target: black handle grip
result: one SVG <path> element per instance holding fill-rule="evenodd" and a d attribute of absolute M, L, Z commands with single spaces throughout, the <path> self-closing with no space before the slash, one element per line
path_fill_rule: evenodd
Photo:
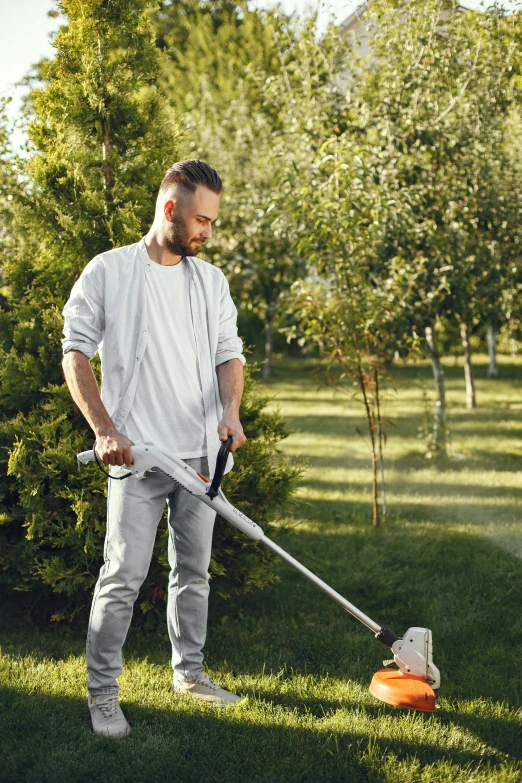
<path fill-rule="evenodd" d="M 229 450 L 232 444 L 233 439 L 231 435 L 229 435 L 226 441 L 221 443 L 216 462 L 216 466 L 213 478 L 210 486 L 206 493 L 212 501 L 218 494 L 228 457 Z"/>

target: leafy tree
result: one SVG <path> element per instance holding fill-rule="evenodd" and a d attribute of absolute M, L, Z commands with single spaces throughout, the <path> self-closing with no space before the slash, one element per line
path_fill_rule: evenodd
<path fill-rule="evenodd" d="M 522 322 L 522 265 L 520 259 L 520 249 L 522 241 L 520 234 L 520 215 L 522 211 L 519 194 L 522 186 L 522 120 L 520 114 L 520 93 L 517 89 L 517 100 L 510 113 L 506 126 L 506 140 L 503 152 L 503 175 L 509 179 L 509 185 L 506 189 L 507 206 L 514 214 L 513 220 L 518 226 L 519 231 L 514 233 L 511 244 L 506 249 L 506 261 L 502 292 L 501 308 L 495 319 L 491 318 L 489 324 L 490 377 L 492 368 L 496 367 L 494 351 L 498 332 L 502 326 L 511 337 L 512 345 L 515 344 L 514 335 L 519 336 Z M 519 15 L 518 26 L 522 20 L 522 15 Z"/>
<path fill-rule="evenodd" d="M 209 257 L 229 274 L 232 292 L 242 313 L 255 315 L 264 326 L 264 346 L 263 379 L 269 378 L 275 331 L 280 323 L 285 307 L 286 296 L 293 282 L 305 269 L 304 260 L 294 251 L 285 226 L 275 224 L 273 208 L 280 196 L 273 174 L 271 163 L 273 128 L 262 113 L 252 116 L 244 97 L 240 96 L 229 105 L 231 110 L 226 118 L 200 128 L 201 135 L 196 154 L 218 161 L 225 184 L 223 206 L 218 234 L 208 249 Z"/>
<path fill-rule="evenodd" d="M 444 454 L 445 411 L 443 372 L 437 345 L 435 327 L 438 319 L 457 318 L 464 350 L 468 406 L 474 407 L 475 401 L 470 345 L 471 329 L 498 313 L 502 287 L 518 226 L 513 201 L 520 201 L 520 188 L 505 173 L 505 119 L 510 100 L 509 86 L 514 54 L 513 25 L 495 11 L 490 14 L 462 13 L 455 2 L 418 3 L 413 0 L 402 4 L 401 20 L 386 3 L 373 3 L 371 12 L 376 32 L 371 40 L 376 64 L 366 79 L 362 91 L 372 122 L 387 141 L 382 146 L 388 169 L 394 167 L 397 198 L 409 204 L 408 228 L 402 222 L 390 236 L 392 248 L 408 265 L 404 281 L 411 292 L 413 327 L 425 335 L 433 366 L 438 398 L 435 418 L 434 449 Z"/>
<path fill-rule="evenodd" d="M 218 235 L 206 250 L 213 263 L 225 268 L 230 281 L 232 294 L 240 306 L 240 321 L 244 314 L 253 314 L 264 324 L 265 344 L 264 378 L 269 377 L 275 330 L 284 310 L 285 295 L 305 265 L 293 250 L 284 226 L 274 224 L 273 205 L 280 196 L 273 175 L 271 156 L 274 140 L 280 132 L 279 107 L 267 98 L 265 87 L 294 53 L 290 45 L 295 35 L 292 28 L 287 26 L 288 18 L 275 11 L 250 10 L 245 2 L 232 3 L 227 0 L 212 3 L 190 0 L 163 7 L 158 17 L 159 40 L 170 58 L 165 64 L 162 85 L 167 97 L 185 118 L 185 154 L 203 157 L 216 165 L 225 183 Z M 181 37 L 175 34 L 179 24 L 184 32 Z"/>
<path fill-rule="evenodd" d="M 520 215 L 522 208 L 522 180 L 516 170 L 511 167 L 505 118 L 500 115 L 495 123 L 489 123 L 488 133 L 474 147 L 475 155 L 469 157 L 465 181 L 467 189 L 459 206 L 466 219 L 465 223 L 461 218 L 459 239 L 461 260 L 453 286 L 452 308 L 458 323 L 465 357 L 466 396 L 467 408 L 476 407 L 476 397 L 471 360 L 470 335 L 483 327 L 487 328 L 490 358 L 489 377 L 495 377 L 497 373 L 494 351 L 494 343 L 499 327 L 505 319 L 504 292 L 512 287 L 514 269 L 518 267 L 520 223 Z"/>
<path fill-rule="evenodd" d="M 280 146 L 290 153 L 280 153 L 277 171 L 285 203 L 281 220 L 292 221 L 296 246 L 314 263 L 320 279 L 307 278 L 296 286 L 296 313 L 310 335 L 322 335 L 341 371 L 338 381 L 350 379 L 359 390 L 366 409 L 372 445 L 374 517 L 376 523 L 376 442 L 372 434 L 381 429 L 380 417 L 369 403 L 391 357 L 397 349 L 403 357 L 424 336 L 432 361 L 437 389 L 433 449 L 438 455 L 446 452 L 445 387 L 436 328 L 440 320 L 459 317 L 464 338 L 469 341 L 469 312 L 479 315 L 486 301 L 497 302 L 506 250 L 519 227 L 513 203 L 518 203 L 518 190 L 512 188 L 509 208 L 504 208 L 507 179 L 485 148 L 492 138 L 503 138 L 504 117 L 509 103 L 509 65 L 513 55 L 513 35 L 495 16 L 461 14 L 454 3 L 416 2 L 392 3 L 376 2 L 369 7 L 372 35 L 372 66 L 355 61 L 351 52 L 337 48 L 332 62 L 344 61 L 344 73 L 333 68 L 329 89 L 324 89 L 309 65 L 329 48 L 312 40 L 299 42 L 306 53 L 298 70 L 304 87 L 298 101 L 282 78 L 271 87 L 287 93 L 285 134 Z"/>
<path fill-rule="evenodd" d="M 167 56 L 163 63 L 160 81 L 163 90 L 180 115 L 197 107 L 203 92 L 210 91 L 215 94 L 215 110 L 226 111 L 229 98 L 238 95 L 241 90 L 247 90 L 250 107 L 262 108 L 263 100 L 255 82 L 245 78 L 250 74 L 259 73 L 269 75 L 278 73 L 280 68 L 278 51 L 274 39 L 274 32 L 287 17 L 278 11 L 262 11 L 250 8 L 246 0 L 180 0 L 176 2 L 162 2 L 154 18 L 158 45 Z"/>
<path fill-rule="evenodd" d="M 345 96 L 345 71 L 352 53 L 333 28 L 321 40 L 317 39 L 315 21 L 312 17 L 297 31 L 296 42 L 287 54 L 282 74 L 266 85 L 267 100 L 279 108 L 279 118 L 284 131 L 273 143 L 273 157 L 279 195 L 274 201 L 274 211 L 280 224 L 289 227 L 289 234 L 298 256 L 307 259 L 308 271 L 292 288 L 292 296 L 286 301 L 294 323 L 286 329 L 287 337 L 316 342 L 324 347 L 327 363 L 323 376 L 327 383 L 351 395 L 355 392 L 364 407 L 372 451 L 373 521 L 379 523 L 377 488 L 378 461 L 382 468 L 383 425 L 380 408 L 382 382 L 396 346 L 394 331 L 399 328 L 394 305 L 384 286 L 377 285 L 372 262 L 372 211 L 375 205 L 374 189 L 367 189 L 368 172 L 361 157 L 360 141 L 353 131 L 353 121 Z"/>
<path fill-rule="evenodd" d="M 147 229 L 153 217 L 155 192 L 165 170 L 179 154 L 179 131 L 166 102 L 155 85 L 161 58 L 150 21 L 151 4 L 145 0 L 92 0 L 88 5 L 71 0 L 58 3 L 68 22 L 55 37 L 56 58 L 40 67 L 42 82 L 31 94 L 28 157 L 18 165 L 27 186 L 10 205 L 10 232 L 3 237 L 2 255 L 8 286 L 8 303 L 0 347 L 0 459 L 4 467 L 0 481 L 0 579 L 3 587 L 28 593 L 32 605 L 36 599 L 39 611 L 57 620 L 70 619 L 87 610 L 103 549 L 106 480 L 100 472 L 76 472 L 74 454 L 92 444 L 93 436 L 65 386 L 61 368 L 62 309 L 73 283 L 88 260 L 99 252 L 137 240 Z M 260 504 L 262 518 L 268 518 L 288 494 L 299 472 L 271 452 L 285 431 L 279 416 L 264 412 L 264 402 L 250 385 L 245 395 L 244 414 L 254 432 L 242 471 L 253 499 L 268 475 L 274 483 Z M 224 594 L 271 582 L 272 576 L 264 567 L 268 559 L 260 549 L 238 544 L 233 533 L 222 532 L 214 552 L 214 573 L 219 573 Z M 166 576 L 159 542 L 150 577 L 142 592 L 142 611 L 146 612 L 161 599 L 157 580 Z M 240 498 L 245 491 L 242 485 L 233 490 Z M 239 574 L 231 566 L 237 553 Z M 92 363 L 99 378 L 98 356 Z M 252 466 L 263 467 L 263 477 Z"/>

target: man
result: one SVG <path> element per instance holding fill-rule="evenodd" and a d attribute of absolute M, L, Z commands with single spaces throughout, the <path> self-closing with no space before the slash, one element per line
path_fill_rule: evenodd
<path fill-rule="evenodd" d="M 203 649 L 206 633 L 211 545 L 215 513 L 160 472 L 148 472 L 143 480 L 120 479 L 127 471 L 120 466 L 133 464 L 131 444 L 148 441 L 185 460 L 191 467 L 209 478 L 213 474 L 220 443 L 232 435 L 232 453 L 246 441 L 238 414 L 243 388 L 242 342 L 237 335 L 237 311 L 231 299 L 226 279 L 219 269 L 197 258 L 198 251 L 212 235 L 212 223 L 217 219 L 222 183 L 216 171 L 200 160 L 179 161 L 167 171 L 159 189 L 154 221 L 147 235 L 135 244 L 105 252 L 90 261 L 76 282 L 64 310 L 63 368 L 71 395 L 95 433 L 98 456 L 110 467 L 104 559 L 94 593 L 87 636 L 88 703 L 95 733 L 116 737 L 125 736 L 131 730 L 119 705 L 117 677 L 122 673 L 122 651 L 136 598 L 149 569 L 156 532 L 166 500 L 168 504 L 169 564 L 167 623 L 172 646 L 173 690 L 178 693 L 223 705 L 235 704 L 240 698 L 224 690 L 203 673 Z M 102 390 L 100 395 L 90 361 L 99 349 L 102 365 Z M 234 461 L 230 454 L 227 469 Z"/>

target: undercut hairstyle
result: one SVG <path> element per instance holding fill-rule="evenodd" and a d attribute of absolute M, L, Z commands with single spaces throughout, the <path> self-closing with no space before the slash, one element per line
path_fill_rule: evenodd
<path fill-rule="evenodd" d="M 222 188 L 222 181 L 217 172 L 212 166 L 198 159 L 190 159 L 177 162 L 167 170 L 161 183 L 159 190 L 160 193 L 166 191 L 171 187 L 175 187 L 177 192 L 183 197 L 194 193 L 198 185 L 202 185 L 219 195 Z"/>

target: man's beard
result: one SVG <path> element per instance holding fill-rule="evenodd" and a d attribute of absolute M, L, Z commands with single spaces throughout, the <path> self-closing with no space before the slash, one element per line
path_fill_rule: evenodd
<path fill-rule="evenodd" d="M 173 216 L 168 228 L 168 232 L 165 238 L 165 244 L 168 251 L 174 255 L 185 256 L 192 256 L 196 255 L 199 248 L 195 243 L 191 243 L 191 239 L 190 234 L 186 227 L 185 222 L 182 215 L 175 213 Z"/>

